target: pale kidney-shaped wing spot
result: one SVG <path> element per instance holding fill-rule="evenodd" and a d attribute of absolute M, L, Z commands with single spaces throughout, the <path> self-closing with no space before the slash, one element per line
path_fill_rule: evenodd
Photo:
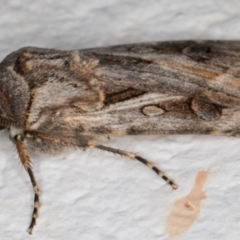
<path fill-rule="evenodd" d="M 153 116 L 162 115 L 165 111 L 163 109 L 153 105 L 154 106 L 145 106 L 142 110 L 143 114 L 147 116 L 151 116 L 149 117 Z"/>
<path fill-rule="evenodd" d="M 214 105 L 210 103 L 202 101 L 197 99 L 193 99 L 191 103 L 191 107 L 195 114 L 199 117 L 205 120 L 210 121 L 216 120 L 220 118 L 221 116 L 220 110 Z"/>

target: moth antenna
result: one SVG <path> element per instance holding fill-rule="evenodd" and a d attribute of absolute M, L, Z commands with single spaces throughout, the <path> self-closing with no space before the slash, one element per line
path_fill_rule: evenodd
<path fill-rule="evenodd" d="M 117 155 L 125 156 L 132 159 L 137 160 L 149 167 L 151 169 L 158 175 L 174 189 L 178 189 L 178 185 L 167 176 L 166 176 L 164 172 L 155 166 L 153 163 L 142 157 L 133 153 L 117 149 L 101 145 L 91 145 L 91 147 L 102 150 L 110 152 L 114 154 L 119 154 Z"/>
<path fill-rule="evenodd" d="M 22 134 L 18 134 L 14 136 L 14 142 L 16 146 L 21 162 L 23 166 L 27 172 L 29 176 L 33 187 L 34 193 L 34 207 L 33 209 L 31 222 L 27 231 L 30 234 L 32 234 L 33 227 L 36 225 L 36 219 L 38 215 L 38 210 L 40 205 L 39 198 L 39 188 L 35 178 L 34 174 L 32 170 L 31 161 L 27 153 L 27 151 L 24 145 L 24 137 Z"/>

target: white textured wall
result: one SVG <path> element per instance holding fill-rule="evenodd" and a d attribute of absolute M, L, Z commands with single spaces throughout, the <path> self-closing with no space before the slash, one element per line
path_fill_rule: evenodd
<path fill-rule="evenodd" d="M 167 217 L 171 211 L 176 200 L 188 194 L 194 186 L 196 175 L 203 170 L 208 171 L 208 177 L 203 189 L 206 193 L 206 198 L 202 201 L 199 214 L 192 226 L 178 239 L 240 239 L 240 140 L 232 138 L 199 136 L 181 136 L 125 137 L 114 140 L 108 145 L 135 152 L 153 161 L 175 179 L 180 186 L 177 191 L 172 191 L 162 180 L 140 163 L 94 150 L 89 150 L 85 152 L 75 151 L 56 157 L 31 155 L 34 165 L 35 174 L 42 191 L 40 212 L 33 236 L 28 236 L 26 232 L 32 210 L 32 189 L 27 175 L 20 164 L 15 150 L 6 132 L 0 132 L 0 239 L 45 239 L 124 240 L 144 240 L 171 239 L 166 231 Z M 175 1 L 159 0 L 140 1 L 136 0 L 106 0 L 102 1 L 92 0 L 45 1 L 41 0 L 9 1 L 0 0 L 0 59 L 4 58 L 8 53 L 23 46 L 53 47 L 63 49 L 71 49 L 137 42 L 188 39 L 240 39 L 240 2 L 236 0 L 204 0 L 200 1 L 182 0 Z"/>

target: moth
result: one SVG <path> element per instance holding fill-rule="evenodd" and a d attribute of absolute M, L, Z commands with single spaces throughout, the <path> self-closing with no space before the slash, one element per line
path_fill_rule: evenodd
<path fill-rule="evenodd" d="M 39 188 L 33 171 L 28 153 L 30 151 L 51 154 L 56 154 L 67 148 L 95 148 L 137 160 L 146 165 L 167 182 L 174 189 L 178 188 L 176 184 L 148 160 L 134 153 L 109 147 L 102 144 L 103 138 L 110 136 L 135 135 L 197 134 L 209 134 L 239 137 L 240 129 L 240 41 L 174 41 L 172 42 L 153 42 L 109 47 L 68 51 L 30 47 L 22 48 L 9 54 L 0 64 L 0 129 L 8 129 L 10 138 L 15 145 L 20 159 L 30 178 L 34 193 L 34 204 L 32 216 L 28 232 L 31 234 L 37 218 L 39 206 Z"/>

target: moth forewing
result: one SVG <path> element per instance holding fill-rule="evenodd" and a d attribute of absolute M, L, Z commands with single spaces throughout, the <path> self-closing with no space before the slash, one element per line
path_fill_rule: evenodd
<path fill-rule="evenodd" d="M 159 42 L 118 46 L 111 47 L 70 51 L 65 51 L 28 47 L 20 49 L 8 55 L 0 65 L 0 129 L 7 128 L 18 152 L 21 162 L 28 173 L 34 190 L 34 204 L 31 223 L 28 230 L 31 234 L 38 214 L 39 202 L 39 189 L 32 168 L 28 152 L 32 151 L 51 154 L 56 154 L 67 148 L 80 148 L 84 149 L 91 147 L 137 160 L 150 168 L 176 190 L 177 185 L 148 160 L 135 153 L 113 148 L 103 145 L 102 138 L 109 136 L 136 135 L 181 134 L 210 134 L 232 136 L 239 136 L 240 104 L 240 41 L 177 41 L 175 42 Z"/>

